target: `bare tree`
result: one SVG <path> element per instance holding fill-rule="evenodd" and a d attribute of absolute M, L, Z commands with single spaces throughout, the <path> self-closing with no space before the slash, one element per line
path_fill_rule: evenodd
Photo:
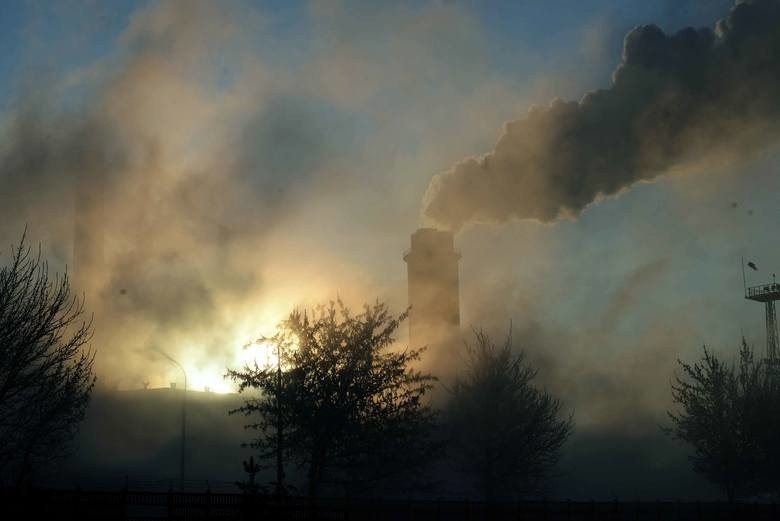
<path fill-rule="evenodd" d="M 67 273 L 50 280 L 46 261 L 41 260 L 41 252 L 33 256 L 23 237 L 13 251 L 10 264 L 0 269 L 0 479 L 22 484 L 44 465 L 50 465 L 69 453 L 70 443 L 85 412 L 95 380 L 92 369 L 94 354 L 84 349 L 91 337 L 91 322 L 82 321 L 83 301 L 71 295 Z"/>
<path fill-rule="evenodd" d="M 525 361 L 523 352 L 515 352 L 512 347 L 511 331 L 502 347 L 497 347 L 483 331 L 475 331 L 476 341 L 474 347 L 466 343 L 467 359 L 465 374 L 456 379 L 447 409 L 448 424 L 451 430 L 450 456 L 460 471 L 470 479 L 487 502 L 541 492 L 550 477 L 559 458 L 559 450 L 574 429 L 572 416 L 559 420 L 561 402 L 545 391 L 535 387 L 532 382 L 538 372 Z"/>
<path fill-rule="evenodd" d="M 323 484 L 339 485 L 352 493 L 359 493 L 377 483 L 402 476 L 406 479 L 414 475 L 414 471 L 440 454 L 441 444 L 431 438 L 434 414 L 422 398 L 431 389 L 434 377 L 411 369 L 410 364 L 419 358 L 420 349 L 392 350 L 393 334 L 407 315 L 393 316 L 384 304 L 366 305 L 361 313 L 354 315 L 340 302 L 320 307 L 312 313 L 293 311 L 283 323 L 274 337 L 260 339 L 277 346 L 282 361 L 278 367 L 247 367 L 239 371 L 229 371 L 229 376 L 238 381 L 240 390 L 257 389 L 261 394 L 236 411 L 258 419 L 251 427 L 259 430 L 259 436 L 249 445 L 259 450 L 260 459 L 269 460 L 276 459 L 279 467 L 282 453 L 305 472 L 307 494 L 315 496 Z M 279 480 L 284 471 L 278 471 Z"/>
<path fill-rule="evenodd" d="M 737 364 L 726 364 L 705 348 L 701 360 L 692 365 L 678 360 L 683 375 L 676 375 L 672 384 L 673 402 L 680 407 L 677 412 L 668 412 L 673 426 L 664 429 L 668 434 L 691 445 L 695 452 L 690 458 L 695 470 L 720 487 L 731 502 L 740 497 L 764 493 L 777 493 L 780 480 L 777 476 L 777 466 L 780 461 L 780 449 L 776 446 L 780 435 L 780 386 L 776 367 L 755 359 L 752 351 L 743 337 Z"/>

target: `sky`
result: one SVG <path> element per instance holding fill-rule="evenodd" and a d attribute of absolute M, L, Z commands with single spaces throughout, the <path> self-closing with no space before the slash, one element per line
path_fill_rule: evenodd
<path fill-rule="evenodd" d="M 460 252 L 461 320 L 466 340 L 473 326 L 501 338 L 512 324 L 514 339 L 539 369 L 539 382 L 559 395 L 581 429 L 634 434 L 657 431 L 671 405 L 670 382 L 679 359 L 695 360 L 704 345 L 727 358 L 735 356 L 742 335 L 759 350 L 764 350 L 764 309 L 742 297 L 741 257 L 756 263 L 760 271 L 747 273 L 749 285 L 768 282 L 780 263 L 775 223 L 780 222 L 777 131 L 758 116 L 734 119 L 747 98 L 775 110 L 772 91 L 757 80 L 723 106 L 735 109 L 722 117 L 701 110 L 691 128 L 711 140 L 698 143 L 683 132 L 669 138 L 682 149 L 673 154 L 643 149 L 636 173 L 622 163 L 588 194 L 557 204 L 554 194 L 588 184 L 567 166 L 544 191 L 513 162 L 511 127 L 535 136 L 561 122 L 555 110 L 579 110 L 587 92 L 612 88 L 621 60 L 650 60 L 639 51 L 625 55 L 623 43 L 658 34 L 633 28 L 652 23 L 670 35 L 688 26 L 711 29 L 728 16 L 734 2 L 715 0 L 335 2 L 48 2 L 11 0 L 0 3 L 0 249 L 4 257 L 26 227 L 29 241 L 42 247 L 53 268 L 72 270 L 96 318 L 96 365 L 101 385 L 123 389 L 164 386 L 181 376 L 156 350 L 164 350 L 183 362 L 196 388 L 230 389 L 220 375 L 246 358 L 240 346 L 271 329 L 290 309 L 342 298 L 352 306 L 379 298 L 400 313 L 407 305 L 406 270 L 402 255 L 415 228 L 431 225 L 454 228 Z M 74 256 L 74 192 L 79 183 L 99 178 L 102 187 L 97 208 L 85 216 L 88 229 L 104 238 L 101 270 L 80 270 Z M 462 357 L 430 357 L 429 369 L 440 376 L 456 374 Z M 621 150 L 620 133 L 605 135 L 593 161 L 603 161 L 608 149 Z M 496 180 L 496 186 L 463 191 L 456 180 Z M 468 170 L 488 153 L 497 169 Z M 565 157 L 568 152 L 550 139 L 549 157 Z M 731 78 L 726 74 L 708 82 L 717 87 Z M 533 106 L 543 127 L 529 123 Z M 488 213 L 479 202 L 506 212 Z M 622 68 L 626 83 L 633 69 Z"/>

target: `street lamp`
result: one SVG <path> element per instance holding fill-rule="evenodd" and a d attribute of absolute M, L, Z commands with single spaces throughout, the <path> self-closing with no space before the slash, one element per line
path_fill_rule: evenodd
<path fill-rule="evenodd" d="M 281 497 L 287 494 L 284 485 L 285 474 L 284 470 L 283 453 L 284 434 L 283 425 L 282 400 L 282 373 L 281 361 L 282 351 L 282 341 L 278 337 L 262 337 L 254 342 L 244 346 L 245 349 L 253 345 L 266 345 L 265 355 L 266 357 L 266 368 L 272 368 L 271 357 L 274 351 L 268 347 L 274 347 L 276 352 L 276 378 L 274 394 L 275 401 L 276 429 L 276 495 Z M 254 363 L 257 368 L 257 359 L 255 358 Z"/>
<path fill-rule="evenodd" d="M 181 364 L 163 351 L 158 349 L 157 351 L 174 364 L 181 369 L 184 376 L 184 389 L 182 402 L 181 425 L 181 443 L 180 466 L 180 491 L 184 491 L 185 462 L 186 444 L 186 403 L 187 381 L 187 375 L 185 370 Z"/>
<path fill-rule="evenodd" d="M 277 494 L 281 496 L 285 495 L 284 480 L 285 475 L 283 463 L 283 443 L 282 406 L 281 402 L 282 398 L 281 394 L 282 390 L 281 350 L 281 346 L 277 343 L 277 350 L 276 395 L 276 410 L 277 416 L 276 420 L 277 424 L 277 472 Z"/>

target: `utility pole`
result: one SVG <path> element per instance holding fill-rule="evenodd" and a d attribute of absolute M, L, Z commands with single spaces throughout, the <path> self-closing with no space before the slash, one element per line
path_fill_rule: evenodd
<path fill-rule="evenodd" d="M 181 421 L 181 442 L 180 465 L 180 490 L 184 493 L 185 468 L 186 452 L 186 409 L 187 387 L 187 377 L 186 372 L 183 367 L 179 365 L 184 375 L 184 386 L 182 402 Z"/>
<path fill-rule="evenodd" d="M 184 386 L 182 402 L 181 417 L 181 445 L 179 477 L 180 485 L 180 491 L 184 492 L 185 468 L 186 446 L 186 404 L 187 382 L 187 375 L 185 370 L 181 364 L 166 353 L 161 350 L 157 351 L 178 367 L 182 372 L 184 376 Z"/>
<path fill-rule="evenodd" d="M 276 410 L 277 416 L 276 420 L 277 434 L 277 465 L 276 478 L 277 496 L 285 496 L 284 491 L 283 444 L 283 425 L 282 402 L 282 381 L 281 358 L 281 346 L 277 344 L 277 360 L 276 403 Z"/>

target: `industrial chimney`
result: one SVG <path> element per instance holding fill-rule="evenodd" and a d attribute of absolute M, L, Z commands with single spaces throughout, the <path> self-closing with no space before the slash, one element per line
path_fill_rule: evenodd
<path fill-rule="evenodd" d="M 461 254 L 454 248 L 453 233 L 429 228 L 420 228 L 411 237 L 411 249 L 406 252 L 403 257 L 408 269 L 408 293 L 410 307 L 410 344 L 414 347 L 427 346 L 431 349 L 459 342 L 460 331 L 458 262 Z"/>
<path fill-rule="evenodd" d="M 75 195 L 73 261 L 72 263 L 73 283 L 77 293 L 92 293 L 96 275 L 102 275 L 104 268 L 104 239 L 102 227 L 104 216 L 104 185 L 103 175 L 88 173 L 82 173 L 76 178 Z"/>

